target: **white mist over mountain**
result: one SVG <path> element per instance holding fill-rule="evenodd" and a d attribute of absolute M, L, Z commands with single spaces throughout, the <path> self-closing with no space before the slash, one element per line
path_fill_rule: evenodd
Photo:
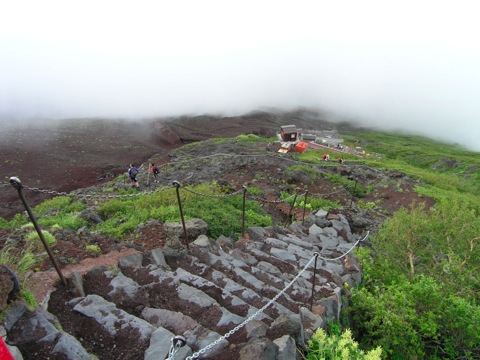
<path fill-rule="evenodd" d="M 81 117 L 110 117 L 133 118 L 206 113 L 237 115 L 264 107 L 289 109 L 301 106 L 323 109 L 365 124 L 390 130 L 401 129 L 460 144 L 480 152 L 480 115 L 480 49 L 477 38 L 480 31 L 475 2 L 404 1 L 395 3 L 382 1 L 246 1 L 238 2 L 216 1 L 92 1 L 72 2 L 46 1 L 2 2 L 0 17 L 0 122 Z"/>

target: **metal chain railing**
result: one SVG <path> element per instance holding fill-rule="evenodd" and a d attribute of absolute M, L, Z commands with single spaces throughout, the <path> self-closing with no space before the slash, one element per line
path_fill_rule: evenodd
<path fill-rule="evenodd" d="M 60 192 L 53 190 L 49 190 L 41 189 L 34 187 L 30 187 L 23 185 L 22 188 L 33 192 L 42 193 L 58 196 L 65 196 L 77 198 L 81 198 L 104 199 L 114 199 L 123 198 L 136 197 L 154 194 L 154 193 L 158 193 L 169 190 L 173 188 L 173 185 L 165 188 L 158 188 L 154 190 L 150 191 L 146 191 L 130 194 L 107 195 L 91 194 L 78 194 L 74 193 Z"/>
<path fill-rule="evenodd" d="M 243 189 L 241 189 L 232 193 L 227 194 L 217 195 L 201 193 L 195 191 L 187 188 L 186 187 L 182 187 L 184 190 L 193 194 L 200 196 L 212 198 L 224 198 L 237 195 L 243 192 Z"/>
<path fill-rule="evenodd" d="M 287 197 L 287 198 L 275 200 L 268 200 L 259 196 L 253 195 L 255 194 L 250 193 L 249 196 L 249 198 L 260 202 L 267 203 L 277 204 L 278 203 L 285 203 L 289 200 L 295 197 L 295 194 L 293 194 Z M 299 196 L 304 196 L 305 194 L 301 195 L 296 195 Z"/>
<path fill-rule="evenodd" d="M 367 234 L 362 238 L 356 241 L 354 245 L 347 251 L 343 254 L 342 255 L 335 258 L 324 258 L 320 256 L 318 256 L 318 258 L 326 261 L 334 261 L 339 260 L 348 255 L 349 253 L 355 249 L 355 248 L 359 243 L 364 241 L 369 237 L 370 231 L 367 231 Z"/>
<path fill-rule="evenodd" d="M 201 349 L 185 359 L 188 360 L 192 360 L 205 353 L 211 349 L 216 346 L 221 342 L 231 336 L 255 318 L 262 313 L 290 288 L 307 269 L 314 260 L 318 255 L 316 252 L 315 254 L 304 267 L 295 277 L 290 283 L 286 285 L 284 289 L 280 292 L 266 304 L 261 308 L 254 313 L 241 323 L 225 334 L 210 344 Z"/>
<path fill-rule="evenodd" d="M 137 197 L 158 193 L 172 189 L 174 186 L 169 186 L 165 188 L 160 188 L 150 191 L 144 191 L 131 194 L 114 195 L 82 194 L 62 192 L 54 190 L 41 189 L 37 187 L 30 187 L 23 184 L 23 189 L 34 192 L 57 196 L 66 196 L 76 198 L 110 199 Z M 278 204 L 279 203 L 288 203 L 288 201 L 295 197 L 295 193 L 283 199 L 273 200 L 267 200 L 267 199 L 249 192 L 247 188 L 248 198 L 261 202 L 266 203 Z M 186 191 L 199 196 L 214 198 L 224 198 L 241 194 L 243 190 L 243 188 L 231 193 L 219 195 L 201 193 L 185 187 L 181 187 Z M 310 197 L 320 197 L 329 196 L 345 190 L 343 187 L 341 189 L 328 193 L 310 193 Z M 9 184 L 0 184 L 0 188 L 12 186 Z M 302 194 L 296 194 L 300 197 L 305 196 L 306 192 Z"/>

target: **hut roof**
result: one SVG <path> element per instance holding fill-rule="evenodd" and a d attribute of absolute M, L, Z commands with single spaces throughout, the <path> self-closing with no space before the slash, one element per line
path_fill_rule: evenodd
<path fill-rule="evenodd" d="M 283 133 L 288 134 L 297 132 L 297 129 L 295 125 L 283 125 L 285 126 L 281 126 L 281 131 L 282 129 Z"/>

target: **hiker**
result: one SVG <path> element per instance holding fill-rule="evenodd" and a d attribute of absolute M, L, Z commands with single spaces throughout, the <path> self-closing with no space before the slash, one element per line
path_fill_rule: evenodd
<path fill-rule="evenodd" d="M 158 182 L 157 177 L 159 173 L 159 170 L 158 169 L 153 162 L 151 164 L 150 162 L 150 167 L 153 175 L 154 177 L 154 182 L 156 183 Z"/>
<path fill-rule="evenodd" d="M 324 154 L 322 158 L 324 162 L 325 161 L 328 161 L 329 159 L 329 155 L 328 154 Z"/>
<path fill-rule="evenodd" d="M 341 164 L 343 164 L 344 160 L 341 156 L 339 159 L 338 157 L 338 162 Z"/>
<path fill-rule="evenodd" d="M 132 164 L 130 164 L 128 171 L 129 176 L 133 184 L 132 186 L 138 188 L 139 186 L 137 175 L 139 173 L 139 169 Z"/>

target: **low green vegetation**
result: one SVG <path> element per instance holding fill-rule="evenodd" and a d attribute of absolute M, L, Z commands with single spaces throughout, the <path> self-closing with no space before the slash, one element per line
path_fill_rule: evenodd
<path fill-rule="evenodd" d="M 352 332 L 348 329 L 341 333 L 334 333 L 330 335 L 320 327 L 313 335 L 307 344 L 307 349 L 308 353 L 305 360 L 318 360 L 322 359 L 327 360 L 341 360 L 345 359 L 352 360 L 378 360 L 382 359 L 382 351 L 381 346 L 369 351 L 364 351 L 359 348 L 358 343 L 352 338 Z"/>
<path fill-rule="evenodd" d="M 305 192 L 300 191 L 295 199 L 295 194 L 290 193 L 282 191 L 280 193 L 280 199 L 285 203 L 291 205 L 295 202 L 295 208 L 304 208 L 309 210 L 326 209 L 333 209 L 339 207 L 339 202 L 326 199 L 322 197 L 315 197 L 307 195 L 305 204 Z"/>
<path fill-rule="evenodd" d="M 41 242 L 40 237 L 37 231 L 33 230 L 27 234 L 25 238 L 27 242 L 27 248 L 38 248 L 39 246 L 43 246 Z M 54 236 L 48 231 L 42 230 L 42 234 L 48 246 L 53 246 L 56 242 L 56 240 Z"/>
<path fill-rule="evenodd" d="M 94 245 L 90 244 L 90 245 L 85 246 L 85 250 L 92 252 L 96 254 L 100 254 L 101 252 L 101 250 L 99 246 L 98 245 Z"/>
<path fill-rule="evenodd" d="M 38 304 L 37 300 L 34 294 L 28 290 L 22 289 L 21 294 L 21 295 L 24 299 L 26 301 L 27 305 L 30 310 L 33 310 L 37 308 Z"/>
<path fill-rule="evenodd" d="M 155 219 L 165 222 L 177 222 L 181 221 L 175 189 L 170 189 L 146 196 L 124 199 L 115 199 L 107 201 L 99 207 L 100 214 L 105 221 L 98 225 L 97 229 L 109 235 L 116 237 L 121 237 L 134 231 L 138 225 L 151 219 Z M 185 219 L 200 218 L 207 222 L 209 226 L 208 236 L 215 238 L 221 235 L 238 237 L 241 233 L 242 217 L 243 194 L 232 196 L 224 193 L 222 187 L 213 181 L 212 183 L 204 183 L 190 188 L 180 189 L 182 208 Z M 271 218 L 267 215 L 256 201 L 246 200 L 246 226 L 271 226 Z"/>
<path fill-rule="evenodd" d="M 345 331 L 350 328 L 361 349 L 371 351 L 381 347 L 383 351 L 382 356 L 388 359 L 478 359 L 480 355 L 480 277 L 477 272 L 480 261 L 480 158 L 477 153 L 417 136 L 400 136 L 375 132 L 357 132 L 344 136 L 352 147 L 360 145 L 368 153 L 380 153 L 384 156 L 367 156 L 359 161 L 372 166 L 402 172 L 418 180 L 417 193 L 436 200 L 436 205 L 429 209 L 417 204 L 397 212 L 383 224 L 372 240 L 371 247 L 356 250 L 363 267 L 363 282 L 359 288 L 346 290 L 350 308 L 342 316 Z M 327 359 L 332 355 L 320 352 L 320 346 L 314 345 L 310 348 L 309 359 Z M 333 344 L 332 351 L 337 355 L 344 345 L 327 338 L 326 333 L 320 333 L 322 344 Z M 378 205 L 359 200 L 359 205 L 374 210 Z M 332 178 L 333 181 L 341 182 L 346 180 Z M 342 183 L 346 187 L 352 184 Z"/>
<path fill-rule="evenodd" d="M 358 156 L 349 153 L 334 151 L 335 150 L 326 149 L 320 148 L 322 149 L 310 149 L 302 153 L 295 154 L 299 161 L 305 162 L 318 165 L 319 164 L 323 166 L 333 166 L 338 165 L 337 159 L 341 157 L 346 161 L 350 162 L 355 161 L 359 161 Z M 330 161 L 326 162 L 322 160 L 323 154 L 328 154 L 330 157 Z"/>
<path fill-rule="evenodd" d="M 367 156 L 363 161 L 370 165 L 390 169 L 395 169 L 422 180 L 428 184 L 446 190 L 455 190 L 461 193 L 469 193 L 480 194 L 480 156 L 475 152 L 464 149 L 457 145 L 443 143 L 419 136 L 388 133 L 373 131 L 367 131 L 361 132 L 357 131 L 341 135 L 353 145 L 359 144 L 369 152 L 376 152 L 385 155 L 380 158 Z"/>

